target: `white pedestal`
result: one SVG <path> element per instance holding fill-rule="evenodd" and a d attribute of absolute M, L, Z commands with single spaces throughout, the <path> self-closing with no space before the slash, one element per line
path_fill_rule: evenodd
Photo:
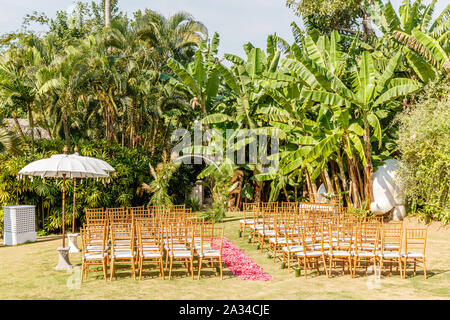
<path fill-rule="evenodd" d="M 73 233 L 75 234 L 69 234 L 67 235 L 69 242 L 69 253 L 76 253 L 81 251 L 78 246 L 77 243 L 77 239 L 79 235 L 78 233 Z"/>
<path fill-rule="evenodd" d="M 67 247 L 59 247 L 57 248 L 58 254 L 58 265 L 54 268 L 57 270 L 72 270 L 73 268 L 69 260 L 69 248 Z"/>

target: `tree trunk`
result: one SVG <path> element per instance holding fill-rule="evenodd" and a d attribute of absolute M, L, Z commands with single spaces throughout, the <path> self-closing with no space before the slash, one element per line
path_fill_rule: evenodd
<path fill-rule="evenodd" d="M 323 175 L 328 186 L 327 191 L 329 193 L 336 194 L 335 188 L 334 188 L 332 183 L 328 172 L 328 168 L 327 168 L 323 171 Z"/>
<path fill-rule="evenodd" d="M 157 133 L 158 126 L 159 122 L 159 118 L 156 118 L 156 123 L 154 124 L 152 142 L 151 151 L 151 155 L 152 157 L 155 151 L 155 148 Z"/>
<path fill-rule="evenodd" d="M 34 151 L 34 144 L 35 140 L 34 129 L 35 125 L 34 124 L 34 120 L 33 118 L 31 106 L 27 105 L 28 116 L 29 124 L 29 125 L 31 129 L 31 136 L 33 148 L 33 153 Z"/>
<path fill-rule="evenodd" d="M 64 132 L 66 145 L 67 148 L 70 148 L 70 136 L 68 124 L 68 119 L 67 112 L 64 108 L 63 111 L 62 116 Z"/>
<path fill-rule="evenodd" d="M 17 117 L 17 113 L 15 112 L 13 112 L 13 117 L 16 127 L 17 131 L 18 131 L 22 141 L 25 143 L 26 142 L 25 140 L 25 136 L 21 127 L 18 121 Z"/>
<path fill-rule="evenodd" d="M 361 200 L 359 192 L 357 175 L 355 171 L 354 165 L 351 158 L 350 160 L 346 154 L 346 158 L 349 171 L 351 186 L 353 201 L 353 206 L 357 208 L 361 207 Z M 357 167 L 356 170 L 357 172 Z"/>
<path fill-rule="evenodd" d="M 366 206 L 370 208 L 370 204 L 373 198 L 372 193 L 372 171 L 373 169 L 371 157 L 372 150 L 370 140 L 370 126 L 367 119 L 364 119 L 364 152 L 366 161 L 366 165 L 364 169 L 364 180 Z"/>
<path fill-rule="evenodd" d="M 106 27 L 110 27 L 111 23 L 111 0 L 105 0 L 105 23 Z"/>
<path fill-rule="evenodd" d="M 335 161 L 331 161 L 331 167 L 332 177 L 336 191 L 334 199 L 337 200 L 338 204 L 339 202 L 340 204 L 341 190 L 337 173 L 336 167 L 336 163 Z"/>

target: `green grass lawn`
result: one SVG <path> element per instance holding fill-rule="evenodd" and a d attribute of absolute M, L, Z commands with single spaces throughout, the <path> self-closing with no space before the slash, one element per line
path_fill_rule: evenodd
<path fill-rule="evenodd" d="M 0 299 L 450 299 L 450 234 L 448 230 L 435 228 L 428 233 L 427 257 L 428 279 L 424 279 L 421 267 L 415 278 L 410 272 L 407 280 L 402 280 L 398 274 L 391 276 L 386 273 L 382 275 L 378 288 L 372 287 L 373 279 L 362 274 L 357 279 L 350 279 L 349 275 L 336 275 L 330 279 L 323 274 L 319 276 L 312 272 L 306 280 L 303 276 L 296 279 L 295 273 L 280 269 L 280 262 L 274 263 L 244 239 L 238 237 L 239 213 L 229 213 L 224 223 L 226 237 L 242 249 L 267 272 L 273 276 L 274 280 L 269 282 L 255 281 L 243 281 L 238 279 L 225 269 L 223 282 L 211 269 L 205 269 L 200 280 L 192 280 L 183 268 L 178 270 L 172 280 L 163 280 L 154 272 L 146 273 L 142 281 L 132 279 L 129 267 L 125 265 L 117 271 L 118 278 L 110 282 L 103 281 L 101 268 L 91 271 L 87 280 L 77 289 L 77 282 L 81 273 L 53 270 L 57 263 L 56 247 L 61 245 L 60 237 L 53 236 L 43 237 L 37 242 L 11 247 L 0 246 Z M 81 254 L 71 254 L 70 258 L 73 265 L 81 266 Z"/>

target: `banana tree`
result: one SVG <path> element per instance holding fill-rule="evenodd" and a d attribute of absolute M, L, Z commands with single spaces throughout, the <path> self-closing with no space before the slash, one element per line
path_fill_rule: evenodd
<path fill-rule="evenodd" d="M 372 199 L 372 189 L 371 185 L 372 163 L 371 128 L 373 133 L 381 148 L 382 138 L 382 132 L 378 117 L 375 111 L 383 108 L 386 104 L 399 98 L 413 93 L 421 89 L 422 85 L 417 81 L 405 78 L 394 78 L 396 68 L 401 56 L 401 52 L 397 53 L 387 66 L 385 70 L 378 70 L 376 69 L 370 52 L 366 51 L 362 53 L 358 66 L 354 66 L 352 72 L 353 78 L 352 89 L 345 86 L 341 80 L 333 74 L 324 70 L 320 67 L 316 66 L 317 71 L 325 73 L 330 82 L 329 86 L 321 86 L 318 88 L 302 90 L 302 96 L 307 99 L 327 105 L 340 107 L 345 106 L 359 115 L 363 122 L 364 153 L 365 163 L 364 169 L 365 191 L 366 202 L 370 203 Z"/>
<path fill-rule="evenodd" d="M 374 23 L 384 35 L 378 40 L 380 48 L 385 47 L 390 48 L 390 51 L 397 51 L 399 47 L 399 42 L 406 49 L 404 57 L 408 63 L 422 82 L 427 83 L 435 79 L 438 72 L 444 71 L 444 74 L 450 72 L 450 63 L 448 57 L 449 34 L 450 21 L 448 18 L 450 14 L 450 5 L 447 6 L 437 18 L 433 20 L 433 15 L 437 0 L 433 0 L 426 6 L 422 0 L 410 1 L 412 0 L 404 0 L 397 13 L 394 9 L 391 1 L 383 1 L 379 0 L 371 1 L 366 0 L 365 7 L 370 12 L 371 18 Z"/>

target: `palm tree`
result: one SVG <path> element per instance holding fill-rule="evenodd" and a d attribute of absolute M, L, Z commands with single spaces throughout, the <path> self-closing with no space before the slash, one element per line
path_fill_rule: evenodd
<path fill-rule="evenodd" d="M 92 75 L 93 71 L 89 69 L 85 62 L 86 54 L 81 49 L 73 47 L 69 47 L 66 51 L 65 55 L 55 60 L 53 64 L 46 68 L 40 70 L 42 86 L 39 89 L 39 94 L 56 94 L 58 110 L 62 121 L 66 146 L 70 148 L 70 115 L 75 109 L 75 105 L 85 85 Z"/>
<path fill-rule="evenodd" d="M 150 46 L 160 54 L 164 62 L 171 58 L 183 63 L 189 62 L 194 54 L 195 50 L 200 47 L 200 43 L 208 37 L 208 32 L 206 27 L 200 22 L 195 20 L 192 15 L 185 12 L 179 12 L 167 18 L 160 14 L 147 8 L 143 14 L 141 11 L 135 12 L 136 23 L 141 37 L 149 42 Z"/>
<path fill-rule="evenodd" d="M 16 52 L 5 59 L 6 61 L 0 64 L 0 96 L 2 99 L 2 105 L 10 110 L 15 122 L 17 130 L 23 142 L 25 142 L 25 137 L 17 118 L 17 115 L 23 112 L 27 113 L 31 129 L 32 142 L 34 143 L 34 127 L 33 106 L 36 96 L 36 90 L 31 80 L 32 78 L 27 72 L 27 68 L 24 63 L 27 59 L 23 52 Z"/>

